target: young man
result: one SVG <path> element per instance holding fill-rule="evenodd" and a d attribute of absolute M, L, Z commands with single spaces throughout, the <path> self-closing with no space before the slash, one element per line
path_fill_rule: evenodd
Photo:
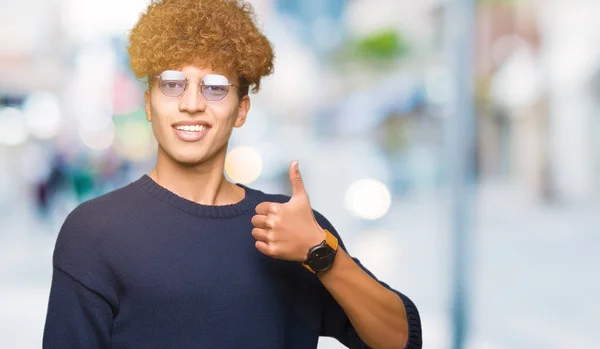
<path fill-rule="evenodd" d="M 67 218 L 59 234 L 54 252 L 52 284 L 43 342 L 44 348 L 316 348 L 319 336 L 332 336 L 350 348 L 421 348 L 421 329 L 418 311 L 410 299 L 375 279 L 359 262 L 348 255 L 336 230 L 321 214 L 312 210 L 296 162 L 291 163 L 289 174 L 293 189 L 293 196 L 271 195 L 226 180 L 223 173 L 228 141 L 233 128 L 243 126 L 250 106 L 249 87 L 259 90 L 260 79 L 272 72 L 273 52 L 270 44 L 254 25 L 252 7 L 239 1 L 213 0 L 166 0 L 152 2 L 131 33 L 129 51 L 135 75 L 149 79 L 145 96 L 147 116 L 159 145 L 156 168 L 130 185 L 80 205 Z"/>

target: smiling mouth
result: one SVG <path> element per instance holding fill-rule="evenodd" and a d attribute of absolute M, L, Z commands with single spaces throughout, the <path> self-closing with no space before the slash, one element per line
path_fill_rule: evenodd
<path fill-rule="evenodd" d="M 202 132 L 208 129 L 208 127 L 204 125 L 180 125 L 182 126 L 177 126 L 173 127 L 177 130 L 192 133 L 197 133 Z"/>
<path fill-rule="evenodd" d="M 203 139 L 211 128 L 211 126 L 206 124 L 200 123 L 195 124 L 176 124 L 172 126 L 175 131 L 176 136 L 181 140 L 185 142 L 195 142 Z"/>

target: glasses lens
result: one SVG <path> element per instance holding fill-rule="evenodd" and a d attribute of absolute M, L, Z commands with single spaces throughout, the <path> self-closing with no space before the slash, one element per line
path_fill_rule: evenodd
<path fill-rule="evenodd" d="M 228 80 L 225 76 L 216 74 L 208 74 L 202 80 L 200 89 L 202 94 L 207 100 L 214 101 L 220 101 L 227 95 L 230 85 Z M 159 77 L 159 87 L 163 94 L 170 97 L 180 97 L 186 90 L 188 82 L 182 71 L 166 70 Z"/>
<path fill-rule="evenodd" d="M 159 77 L 159 87 L 163 94 L 170 97 L 178 97 L 184 93 L 187 85 L 187 81 L 185 76 L 182 71 L 169 70 L 165 70 Z"/>
<path fill-rule="evenodd" d="M 201 91 L 204 97 L 209 100 L 213 101 L 217 101 L 221 100 L 227 95 L 229 88 L 229 86 L 225 85 L 203 85 Z"/>
<path fill-rule="evenodd" d="M 221 100 L 227 95 L 229 88 L 229 81 L 225 76 L 216 74 L 208 74 L 203 78 L 202 83 L 202 89 L 201 91 L 203 95 L 207 100 L 216 101 Z"/>
<path fill-rule="evenodd" d="M 167 96 L 172 97 L 177 97 L 183 94 L 185 90 L 186 86 L 186 80 L 166 80 L 160 79 L 159 83 L 159 87 L 162 92 Z"/>

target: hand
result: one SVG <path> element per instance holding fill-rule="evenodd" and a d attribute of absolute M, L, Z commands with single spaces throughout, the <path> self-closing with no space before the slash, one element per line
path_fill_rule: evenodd
<path fill-rule="evenodd" d="M 292 198 L 286 203 L 263 202 L 256 206 L 256 214 L 251 221 L 254 227 L 252 234 L 256 241 L 255 246 L 261 253 L 274 258 L 286 260 L 304 262 L 307 258 L 308 252 L 310 248 L 319 244 L 325 239 L 325 232 L 318 224 L 314 216 L 298 167 L 298 161 L 294 161 L 290 167 L 289 176 L 292 187 Z"/>

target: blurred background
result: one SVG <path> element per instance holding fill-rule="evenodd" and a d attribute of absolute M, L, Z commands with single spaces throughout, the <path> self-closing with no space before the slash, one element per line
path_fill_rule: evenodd
<path fill-rule="evenodd" d="M 289 193 L 288 165 L 297 158 L 313 205 L 336 226 L 351 253 L 379 277 L 414 300 L 422 316 L 424 348 L 530 349 L 535 348 L 600 348 L 600 281 L 594 269 L 600 264 L 600 82 L 600 0 L 496 0 L 478 1 L 454 0 L 253 0 L 262 26 L 276 49 L 276 73 L 265 80 L 261 92 L 252 96 L 253 104 L 246 125 L 233 133 L 226 169 L 228 178 L 268 192 Z M 57 233 L 67 214 L 80 203 L 129 183 L 153 168 L 156 145 L 143 110 L 143 84 L 132 77 L 125 48 L 128 32 L 148 3 L 144 0 L 1 0 L 0 5 L 0 348 L 40 348 L 51 277 L 51 258 Z M 334 339 L 321 339 L 320 348 L 341 348 Z M 463 84 L 471 81 L 473 93 Z"/>

